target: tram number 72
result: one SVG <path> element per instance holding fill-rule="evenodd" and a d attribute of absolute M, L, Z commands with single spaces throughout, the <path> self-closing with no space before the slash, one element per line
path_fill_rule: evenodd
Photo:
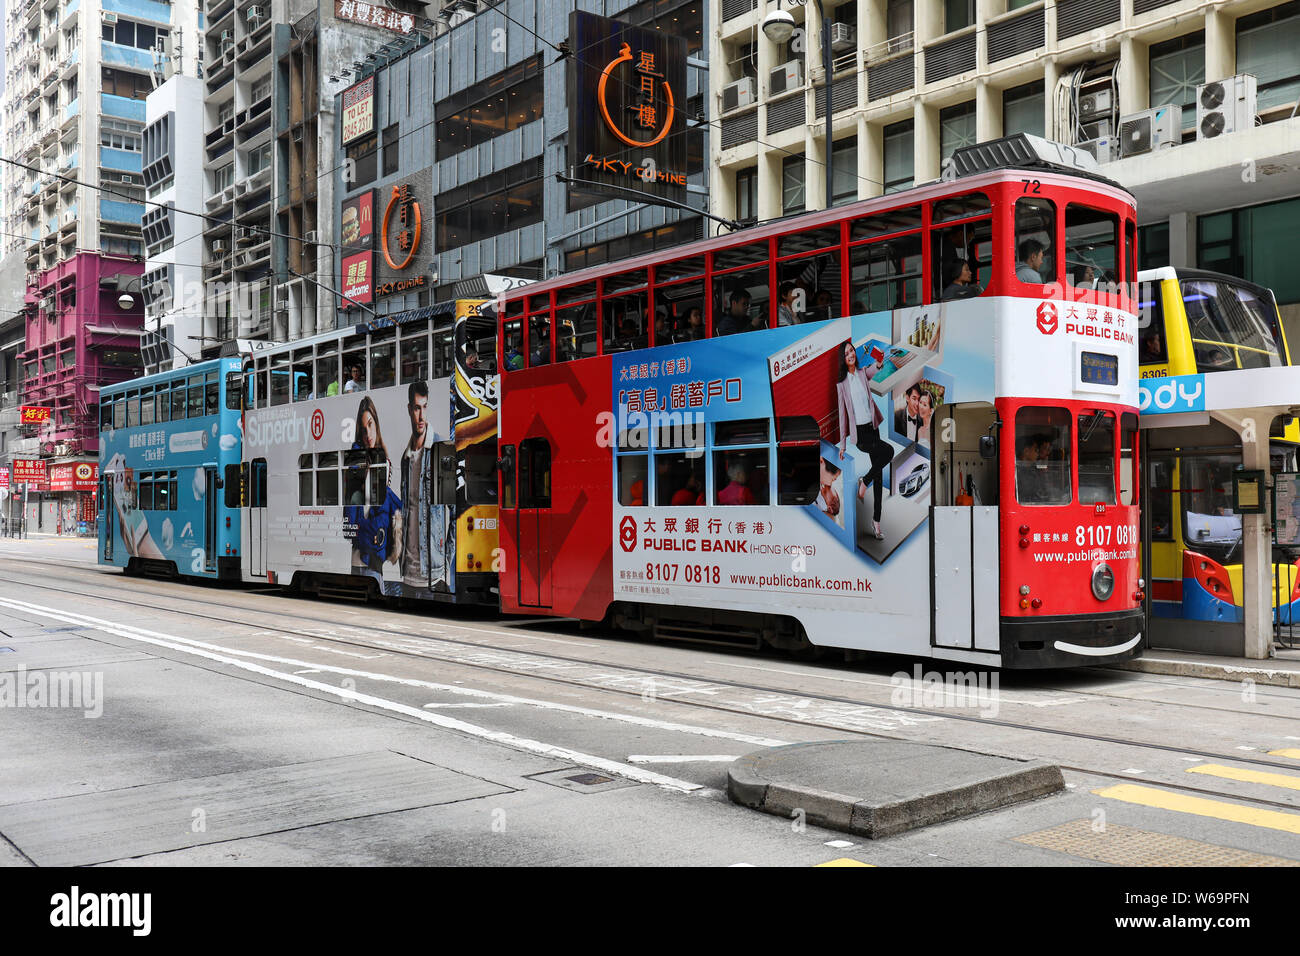
<path fill-rule="evenodd" d="M 1022 179 L 1023 186 L 1022 191 L 1024 193 L 1031 193 L 1039 194 L 1040 192 L 1041 182 L 1036 179 Z"/>

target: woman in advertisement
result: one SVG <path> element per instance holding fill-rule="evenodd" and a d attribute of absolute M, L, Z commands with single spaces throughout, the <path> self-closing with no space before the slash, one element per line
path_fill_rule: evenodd
<path fill-rule="evenodd" d="M 354 571 L 370 571 L 382 576 L 384 563 L 396 564 L 400 560 L 402 549 L 402 502 L 390 485 L 391 459 L 382 438 L 379 415 L 372 397 L 366 396 L 361 400 L 357 414 L 357 438 L 353 450 L 363 452 L 351 456 L 346 485 L 348 496 L 344 516 L 344 534 L 353 541 L 352 563 Z"/>
<path fill-rule="evenodd" d="M 840 458 L 844 459 L 849 438 L 853 437 L 858 450 L 867 455 L 871 463 L 871 469 L 860 478 L 857 493 L 859 499 L 865 501 L 868 483 L 873 487 L 874 499 L 872 532 L 877 540 L 883 540 L 884 535 L 880 527 L 883 493 L 883 471 L 892 459 L 893 447 L 880 437 L 879 428 L 884 419 L 871 394 L 869 384 L 882 365 L 878 359 L 865 369 L 859 367 L 857 351 L 851 340 L 846 340 L 842 346 L 837 389 L 839 436 L 838 446 Z"/>

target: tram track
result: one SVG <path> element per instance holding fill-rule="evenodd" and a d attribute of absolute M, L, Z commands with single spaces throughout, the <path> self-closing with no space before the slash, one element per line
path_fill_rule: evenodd
<path fill-rule="evenodd" d="M 603 662 L 599 665 L 659 679 L 703 682 L 748 692 L 783 695 L 883 712 L 899 712 L 922 717 L 955 720 L 1038 735 L 1112 745 L 1139 751 L 1156 751 L 1188 758 L 1230 762 L 1281 771 L 1294 770 L 1294 765 L 1240 754 L 1123 739 L 1109 735 L 1049 727 L 930 708 L 880 704 L 833 694 L 721 679 L 631 664 Z M 424 654 L 372 640 L 358 639 L 230 617 L 230 606 L 165 589 L 170 599 L 221 610 L 221 615 L 170 607 L 166 611 L 183 617 L 336 644 L 406 658 L 446 664 L 528 680 L 578 687 L 588 691 L 635 697 L 643 696 L 640 690 L 605 686 L 552 673 L 541 673 L 451 657 Z M 517 654 L 568 664 L 593 663 L 561 654 L 513 648 L 443 635 L 422 634 L 375 624 L 345 623 L 324 618 L 298 617 L 301 621 L 333 627 L 343 626 L 388 638 L 415 639 L 482 651 Z M 812 727 L 855 736 L 894 740 L 915 740 L 909 736 L 753 711 L 697 699 L 673 698 L 674 704 L 800 727 Z M 1200 795 L 1223 797 L 1295 812 L 1295 804 L 1235 792 L 1162 780 L 1158 784 Z M 1151 785 L 1156 782 L 1150 777 L 1054 760 L 1064 769 L 1097 777 Z M 126 589 L 137 596 L 158 595 L 158 589 L 113 587 L 105 589 L 116 593 L 92 595 L 97 599 L 152 611 L 160 610 L 156 602 L 124 600 L 119 592 Z M 86 598 L 84 591 L 2 576 L 4 583 Z M 275 613 L 239 604 L 237 609 L 255 615 Z M 453 622 L 453 626 L 473 628 L 473 623 Z M 59 562 L 41 562 L 66 570 Z M 509 632 L 527 638 L 527 631 Z M 1197 706 L 1155 702 L 1171 706 Z"/>

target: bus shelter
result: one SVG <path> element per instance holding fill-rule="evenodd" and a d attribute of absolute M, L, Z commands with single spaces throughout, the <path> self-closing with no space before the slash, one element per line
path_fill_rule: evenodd
<path fill-rule="evenodd" d="M 1151 581 L 1147 591 L 1149 642 L 1154 646 L 1259 659 L 1270 658 L 1274 634 L 1274 558 L 1273 473 L 1295 467 L 1270 442 L 1282 437 L 1282 428 L 1300 412 L 1300 367 L 1283 366 L 1142 379 L 1139 396 L 1143 485 L 1143 567 Z M 1162 522 L 1181 519 L 1184 549 L 1196 552 L 1199 542 L 1230 541 L 1226 556 L 1240 564 L 1240 578 L 1231 594 L 1239 610 L 1211 620 L 1153 613 L 1152 605 L 1162 603 L 1161 585 L 1174 586 L 1156 577 L 1151 548 L 1167 535 Z M 1193 458 L 1226 463 L 1230 469 L 1205 480 L 1205 470 L 1195 477 L 1191 468 L 1183 468 L 1179 487 L 1162 487 L 1174 470 L 1161 464 Z M 1188 527 L 1186 501 L 1189 495 L 1202 495 L 1195 528 Z M 1180 602 L 1166 602 L 1181 607 L 1187 597 L 1179 590 Z M 1176 514 L 1165 517 L 1169 499 Z M 1191 586 L 1184 579 L 1177 588 Z"/>

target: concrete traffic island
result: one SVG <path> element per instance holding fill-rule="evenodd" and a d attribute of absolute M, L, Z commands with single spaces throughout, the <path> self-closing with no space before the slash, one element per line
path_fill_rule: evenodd
<path fill-rule="evenodd" d="M 804 743 L 767 749 L 736 760 L 728 770 L 728 795 L 734 803 L 788 818 L 801 810 L 809 822 L 875 839 L 1041 797 L 1065 789 L 1060 767 L 1036 761 L 1023 761 L 940 746 L 885 740 L 845 740 Z"/>

